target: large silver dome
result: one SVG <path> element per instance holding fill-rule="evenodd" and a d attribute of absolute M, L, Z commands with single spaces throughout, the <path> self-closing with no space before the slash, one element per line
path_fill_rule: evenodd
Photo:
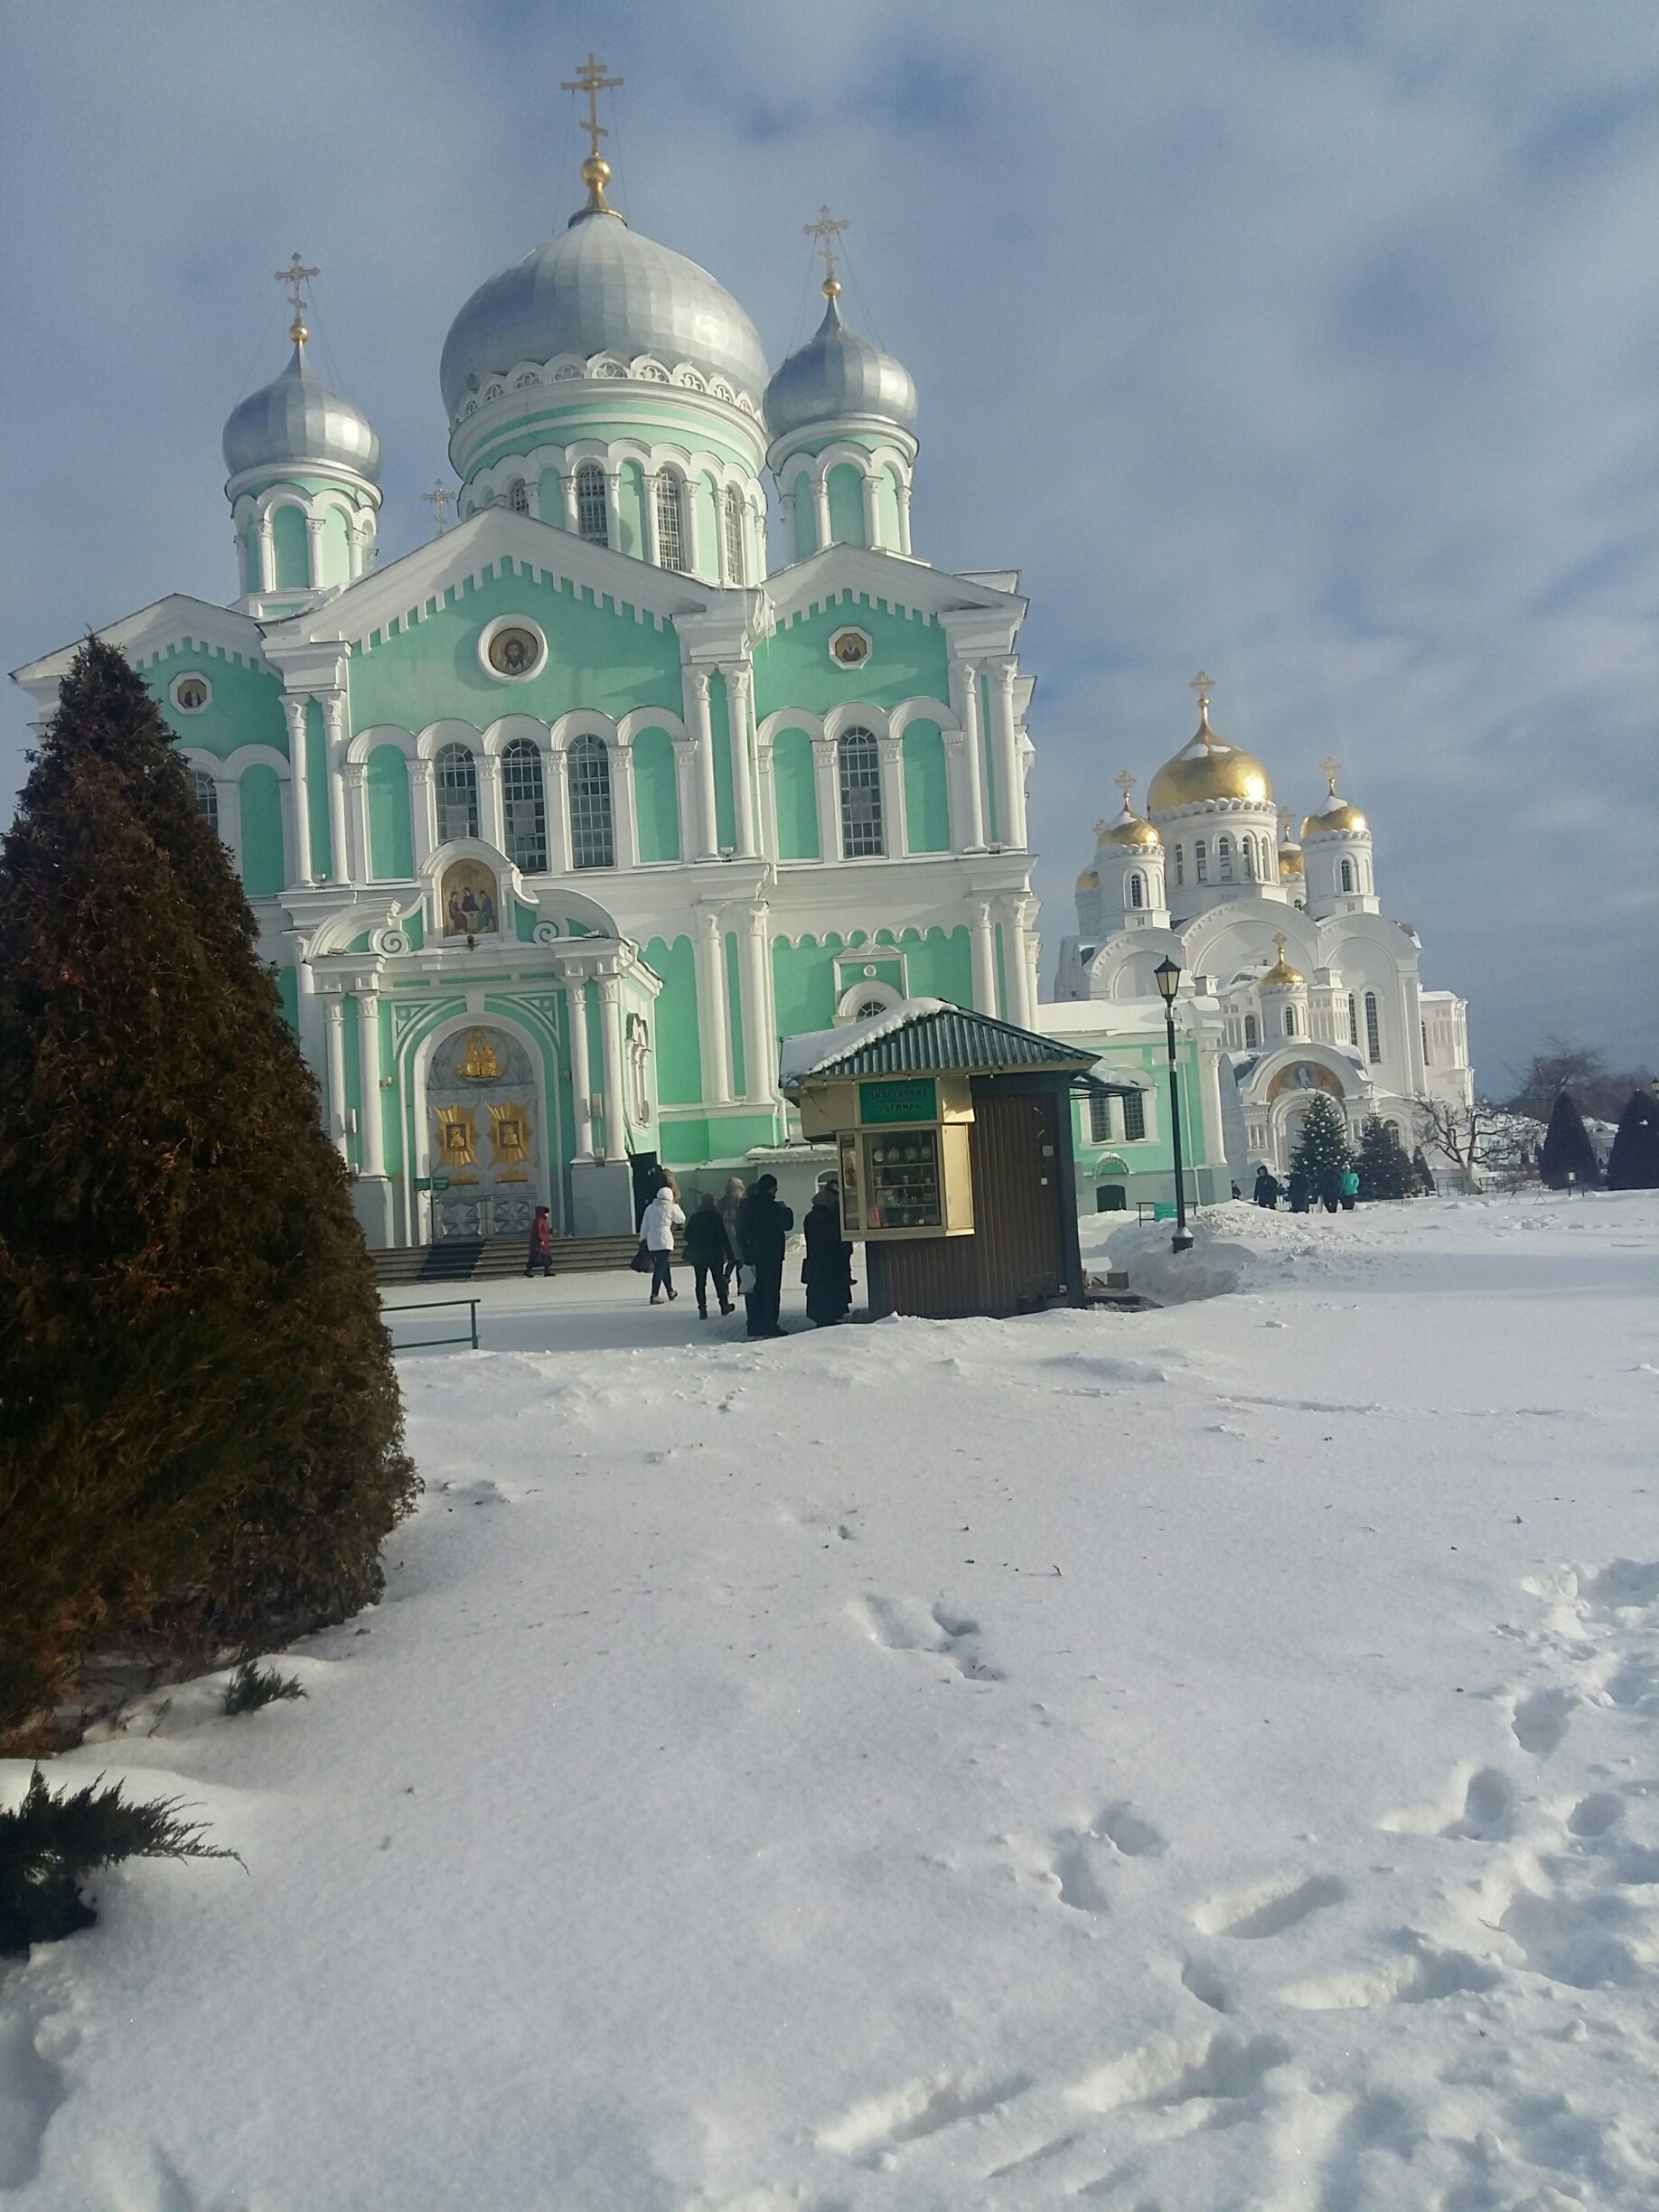
<path fill-rule="evenodd" d="M 305 359 L 303 341 L 295 342 L 291 361 L 276 379 L 239 404 L 226 424 L 222 442 L 225 463 L 231 476 L 263 466 L 324 463 L 348 469 L 373 483 L 379 479 L 380 444 L 367 418 L 315 377 Z"/>
<path fill-rule="evenodd" d="M 895 359 L 845 325 L 833 295 L 819 329 L 810 342 L 784 361 L 766 389 L 764 409 L 768 430 L 774 440 L 812 425 L 855 417 L 875 417 L 912 432 L 916 417 L 916 389 L 908 371 Z"/>
<path fill-rule="evenodd" d="M 634 233 L 614 211 L 585 211 L 564 230 L 480 287 L 457 314 L 445 341 L 440 370 L 443 399 L 451 420 L 470 389 L 526 361 L 540 365 L 563 353 L 585 360 L 605 351 L 626 361 L 649 353 L 670 369 L 685 361 L 709 377 L 720 376 L 758 403 L 768 374 L 758 333 L 746 314 L 714 277 L 690 260 Z"/>

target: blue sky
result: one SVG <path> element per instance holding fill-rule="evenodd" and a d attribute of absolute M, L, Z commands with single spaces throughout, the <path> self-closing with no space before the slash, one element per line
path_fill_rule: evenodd
<path fill-rule="evenodd" d="M 1495 1090 L 1551 1030 L 1655 1063 L 1659 691 L 1659 10 L 1643 5 L 1025 0 L 1018 5 L 661 0 L 651 5 L 285 0 L 284 6 L 56 5 L 0 11 L 0 413 L 6 525 L 0 538 L 0 657 L 6 668 L 175 588 L 225 600 L 234 587 L 218 436 L 231 405 L 281 365 L 283 305 L 270 275 L 296 248 L 321 267 L 314 319 L 322 369 L 372 417 L 385 445 L 383 558 L 419 543 L 430 523 L 417 495 L 446 464 L 436 369 L 448 320 L 477 284 L 562 221 L 581 199 L 571 99 L 558 86 L 590 46 L 628 81 L 613 108 L 615 199 L 639 228 L 709 267 L 748 306 L 775 361 L 811 330 L 816 302 L 801 226 L 825 200 L 851 220 L 849 310 L 907 362 L 922 396 L 915 546 L 942 566 L 1023 571 L 1038 760 L 1033 792 L 1047 974 L 1118 769 L 1146 776 L 1191 733 L 1193 670 L 1214 675 L 1216 726 L 1264 758 L 1282 803 L 1310 807 L 1326 752 L 1374 824 L 1384 907 L 1421 931 L 1428 979 L 1469 997 L 1479 1079 Z M 11 686 L 0 716 L 0 790 L 21 778 L 27 701 Z"/>

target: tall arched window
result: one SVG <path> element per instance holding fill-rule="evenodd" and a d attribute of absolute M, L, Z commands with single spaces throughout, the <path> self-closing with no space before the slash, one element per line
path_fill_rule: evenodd
<path fill-rule="evenodd" d="M 614 867 L 614 830 L 609 755 L 602 740 L 589 734 L 577 737 L 568 748 L 567 762 L 573 866 L 577 868 Z"/>
<path fill-rule="evenodd" d="M 1139 872 L 1131 873 L 1129 880 L 1130 904 L 1133 909 L 1141 909 L 1145 904 L 1144 878 Z"/>
<path fill-rule="evenodd" d="M 528 489 L 523 479 L 515 477 L 508 487 L 506 503 L 512 512 L 528 515 L 530 511 L 530 501 Z"/>
<path fill-rule="evenodd" d="M 683 499 L 681 481 L 673 471 L 665 469 L 656 478 L 655 505 L 658 563 L 664 569 L 683 573 L 686 566 Z"/>
<path fill-rule="evenodd" d="M 513 863 L 529 875 L 547 872 L 548 858 L 545 794 L 541 758 L 536 745 L 522 738 L 511 744 L 501 755 L 501 781 L 506 849 Z"/>
<path fill-rule="evenodd" d="M 1340 880 L 1342 891 L 1345 894 L 1351 894 L 1354 887 L 1353 865 L 1349 859 L 1344 858 L 1340 865 Z"/>
<path fill-rule="evenodd" d="M 1216 852 L 1219 879 L 1225 882 L 1233 881 L 1233 868 L 1231 839 L 1224 835 L 1217 839 Z"/>
<path fill-rule="evenodd" d="M 877 742 L 873 731 L 856 726 L 843 731 L 838 743 L 844 858 L 877 857 L 884 852 L 881 788 Z"/>
<path fill-rule="evenodd" d="M 1240 839 L 1245 881 L 1253 883 L 1257 877 L 1256 843 L 1253 837 L 1248 834 Z"/>
<path fill-rule="evenodd" d="M 1178 843 L 1175 849 L 1176 883 L 1178 887 L 1185 886 L 1185 848 Z"/>
<path fill-rule="evenodd" d="M 1288 1037 L 1293 1037 L 1298 1034 L 1296 1008 L 1288 1003 L 1284 1008 L 1282 1017 L 1284 1035 Z"/>
<path fill-rule="evenodd" d="M 1257 1017 L 1252 1014 L 1247 1014 L 1244 1018 L 1243 1028 L 1244 1043 L 1247 1049 L 1258 1048 L 1260 1042 L 1260 1031 Z"/>
<path fill-rule="evenodd" d="M 580 537 L 588 542 L 605 545 L 609 542 L 609 516 L 606 483 L 604 469 L 598 463 L 590 461 L 580 464 L 576 472 L 575 483 L 577 530 Z"/>
<path fill-rule="evenodd" d="M 1380 1063 L 1382 1058 L 1380 1029 L 1380 1011 L 1375 992 L 1367 991 L 1364 996 L 1365 1020 L 1368 1058 L 1372 1064 Z"/>
<path fill-rule="evenodd" d="M 217 783 L 210 773 L 198 770 L 192 773 L 192 786 L 195 801 L 198 811 L 217 836 L 219 830 L 219 809 Z"/>
<path fill-rule="evenodd" d="M 436 757 L 436 791 L 439 842 L 479 837 L 479 820 L 476 765 L 472 751 L 460 744 L 444 745 Z"/>
<path fill-rule="evenodd" d="M 1356 998 L 1354 993 L 1348 993 L 1347 998 L 1347 1013 L 1348 1040 L 1351 1045 L 1357 1047 L 1359 1041 Z"/>
<path fill-rule="evenodd" d="M 1196 881 L 1202 884 L 1208 881 L 1208 865 L 1206 841 L 1198 839 L 1195 845 L 1195 862 Z"/>
<path fill-rule="evenodd" d="M 726 581 L 730 586 L 743 586 L 745 580 L 744 504 L 741 493 L 735 485 L 727 487 L 724 494 L 723 508 Z"/>

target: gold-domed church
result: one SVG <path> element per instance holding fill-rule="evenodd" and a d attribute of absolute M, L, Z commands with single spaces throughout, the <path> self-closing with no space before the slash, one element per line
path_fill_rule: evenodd
<path fill-rule="evenodd" d="M 1219 1083 L 1218 1124 L 1233 1123 L 1239 1139 L 1226 1148 L 1234 1177 L 1255 1162 L 1284 1169 L 1310 1093 L 1321 1091 L 1339 1104 L 1355 1138 L 1370 1115 L 1392 1123 L 1409 1151 L 1414 1140 L 1414 1102 L 1426 1096 L 1467 1104 L 1473 1094 L 1464 1000 L 1422 986 L 1420 941 L 1410 925 L 1384 917 L 1377 891 L 1372 831 L 1365 814 L 1337 792 L 1338 763 L 1326 762 L 1326 800 L 1291 836 L 1291 816 L 1279 811 L 1266 766 L 1219 734 L 1210 720 L 1211 679 L 1195 678 L 1200 717 L 1194 736 L 1153 774 L 1144 817 L 1130 803 L 1133 778 L 1120 775 L 1121 812 L 1098 829 L 1095 854 L 1076 884 L 1077 933 L 1061 944 L 1054 997 L 1074 1009 L 1056 1025 L 1082 1035 L 1092 1004 L 1102 1036 L 1150 1026 L 1158 962 L 1172 957 L 1190 979 L 1195 1032 L 1210 1031 L 1233 1082 Z"/>

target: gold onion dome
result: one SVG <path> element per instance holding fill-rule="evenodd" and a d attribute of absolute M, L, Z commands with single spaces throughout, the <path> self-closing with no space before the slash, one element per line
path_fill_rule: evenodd
<path fill-rule="evenodd" d="M 1277 958 L 1275 963 L 1260 979 L 1261 987 L 1285 989 L 1296 989 L 1304 986 L 1305 979 L 1301 972 L 1288 964 L 1284 957 L 1285 939 L 1281 933 L 1276 937 Z"/>
<path fill-rule="evenodd" d="M 1368 831 L 1368 823 L 1364 813 L 1339 797 L 1336 792 L 1336 782 L 1340 764 L 1328 760 L 1321 764 L 1326 776 L 1329 805 L 1323 812 L 1305 816 L 1301 834 L 1305 837 L 1324 833 L 1346 832 L 1364 833 Z"/>
<path fill-rule="evenodd" d="M 1157 828 L 1134 810 L 1130 802 L 1129 793 L 1133 786 L 1133 779 L 1125 772 L 1116 780 L 1123 796 L 1122 811 L 1115 822 L 1097 824 L 1097 842 L 1101 847 L 1159 848 L 1163 840 Z"/>
<path fill-rule="evenodd" d="M 1100 886 L 1100 877 L 1097 872 L 1092 869 L 1085 869 L 1076 879 L 1075 889 L 1079 892 L 1097 890 Z"/>
<path fill-rule="evenodd" d="M 1212 729 L 1208 715 L 1209 679 L 1199 678 L 1193 686 L 1199 693 L 1200 724 L 1192 740 L 1156 773 L 1148 791 L 1149 813 L 1208 801 L 1228 800 L 1261 805 L 1273 803 L 1271 787 L 1262 763 L 1227 743 Z"/>
<path fill-rule="evenodd" d="M 1303 851 L 1292 833 L 1290 810 L 1279 809 L 1280 833 L 1278 852 L 1279 875 L 1281 880 L 1301 876 L 1304 873 Z"/>

